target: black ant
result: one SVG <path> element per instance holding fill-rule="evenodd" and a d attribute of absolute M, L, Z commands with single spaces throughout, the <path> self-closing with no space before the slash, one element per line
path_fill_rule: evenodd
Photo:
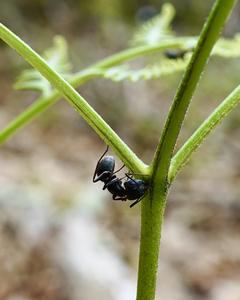
<path fill-rule="evenodd" d="M 148 184 L 145 181 L 131 178 L 134 174 L 125 173 L 126 176 L 122 178 L 117 178 L 115 174 L 121 170 L 124 166 L 124 164 L 121 168 L 114 172 L 115 164 L 115 160 L 113 156 L 104 156 L 107 152 L 109 147 L 108 146 L 106 150 L 103 154 L 98 161 L 93 177 L 93 182 L 102 181 L 104 182 L 103 190 L 107 189 L 112 195 L 113 200 L 120 200 L 124 201 L 129 200 L 137 200 L 129 206 L 132 207 L 136 204 L 141 201 L 145 194 L 148 188 Z M 123 184 L 122 180 L 126 177 L 128 178 Z"/>
<path fill-rule="evenodd" d="M 169 59 L 173 60 L 177 59 L 181 58 L 179 59 L 184 59 L 185 56 L 188 51 L 189 53 L 189 50 L 172 49 L 171 49 L 167 50 L 164 53 L 165 56 Z"/>

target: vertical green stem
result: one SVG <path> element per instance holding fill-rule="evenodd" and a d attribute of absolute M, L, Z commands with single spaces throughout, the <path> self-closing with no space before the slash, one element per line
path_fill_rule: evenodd
<path fill-rule="evenodd" d="M 192 56 L 189 64 L 178 89 L 169 113 L 152 165 L 152 179 L 149 194 L 149 198 L 142 203 L 141 236 L 137 296 L 137 300 L 153 300 L 155 296 L 158 262 L 161 232 L 161 230 L 166 202 L 168 187 L 168 174 L 170 163 L 178 136 L 193 94 L 211 51 L 220 33 L 222 28 L 236 1 L 232 0 L 217 0 L 203 28 L 196 48 Z"/>
<path fill-rule="evenodd" d="M 137 300 L 153 300 L 155 297 L 156 284 L 157 276 L 158 265 L 158 261 L 160 246 L 161 229 L 162 225 L 166 201 L 166 194 L 159 195 L 157 199 L 153 199 L 150 191 L 149 195 L 142 201 L 141 210 L 141 228 L 140 249 L 138 279 L 137 296 Z"/>

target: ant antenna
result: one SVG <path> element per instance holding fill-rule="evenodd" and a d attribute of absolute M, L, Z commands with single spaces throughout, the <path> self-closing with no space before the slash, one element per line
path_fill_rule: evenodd
<path fill-rule="evenodd" d="M 104 156 L 108 151 L 109 150 L 109 146 L 107 144 L 107 147 L 105 151 L 99 159 L 97 163 L 97 166 L 98 164 Z"/>
<path fill-rule="evenodd" d="M 122 166 L 117 170 L 112 174 L 114 174 L 118 172 L 124 168 L 125 166 L 125 164 L 122 165 L 124 166 Z"/>
<path fill-rule="evenodd" d="M 99 166 L 99 163 L 104 156 L 108 151 L 109 150 L 109 146 L 107 144 L 107 147 L 105 151 L 99 159 L 97 163 L 97 165 L 94 173 L 93 178 L 94 179 L 96 175 L 98 164 Z"/>

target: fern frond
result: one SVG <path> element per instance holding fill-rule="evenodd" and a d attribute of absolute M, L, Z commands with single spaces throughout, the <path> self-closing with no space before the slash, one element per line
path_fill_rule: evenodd
<path fill-rule="evenodd" d="M 145 66 L 144 68 L 138 70 L 134 70 L 130 68 L 130 67 L 126 65 L 112 68 L 107 70 L 102 74 L 104 78 L 110 79 L 114 81 L 129 80 L 135 82 L 141 80 L 146 80 L 153 79 L 168 75 L 177 72 L 181 71 L 185 69 L 189 61 L 191 54 L 187 54 L 182 60 L 181 58 L 174 60 L 164 59 L 160 62 Z"/>
<path fill-rule="evenodd" d="M 240 34 L 237 34 L 233 37 L 235 38 L 230 39 L 220 38 L 213 48 L 212 55 L 215 55 L 228 58 L 235 57 L 239 57 L 240 55 Z"/>
<path fill-rule="evenodd" d="M 132 68 L 128 65 L 122 65 L 105 70 L 102 70 L 102 76 L 111 80 L 116 81 L 129 80 L 134 82 L 141 80 L 147 80 L 154 79 L 174 73 L 182 71 L 186 68 L 191 56 L 193 48 L 197 42 L 197 38 L 190 37 L 186 37 L 184 42 L 180 48 L 176 49 L 176 53 L 183 51 L 184 55 L 181 56 L 177 59 L 172 59 L 168 58 L 163 54 L 160 58 L 160 62 L 149 64 L 137 70 Z M 215 45 L 211 54 L 213 56 L 219 56 L 227 58 L 234 58 L 240 56 L 240 34 L 237 34 L 231 39 L 220 38 Z"/>
<path fill-rule="evenodd" d="M 174 34 L 171 28 L 171 23 L 173 18 L 175 14 L 175 10 L 173 6 L 169 3 L 165 3 L 162 7 L 160 14 L 154 17 L 142 25 L 137 31 L 133 37 L 131 42 L 129 43 L 133 46 L 146 45 L 152 45 L 157 43 L 164 38 L 171 36 L 175 35 Z"/>
<path fill-rule="evenodd" d="M 43 56 L 51 67 L 60 74 L 66 79 L 70 76 L 71 66 L 68 59 L 68 52 L 67 43 L 65 39 L 61 36 L 56 36 L 53 40 L 53 47 L 48 49 L 44 52 Z M 28 69 L 21 72 L 14 85 L 14 88 L 20 90 L 33 90 L 40 91 L 43 96 L 47 96 L 52 90 L 51 86 L 45 78 L 40 75 L 40 73 L 33 69 Z"/>

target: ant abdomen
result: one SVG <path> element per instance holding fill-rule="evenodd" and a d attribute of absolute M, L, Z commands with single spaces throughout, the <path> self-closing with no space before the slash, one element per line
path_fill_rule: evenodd
<path fill-rule="evenodd" d="M 145 193 L 148 188 L 148 186 L 145 181 L 137 179 L 131 179 L 129 178 L 128 180 L 124 182 L 124 186 L 126 191 L 127 198 L 130 200 L 134 200 L 142 197 Z"/>

